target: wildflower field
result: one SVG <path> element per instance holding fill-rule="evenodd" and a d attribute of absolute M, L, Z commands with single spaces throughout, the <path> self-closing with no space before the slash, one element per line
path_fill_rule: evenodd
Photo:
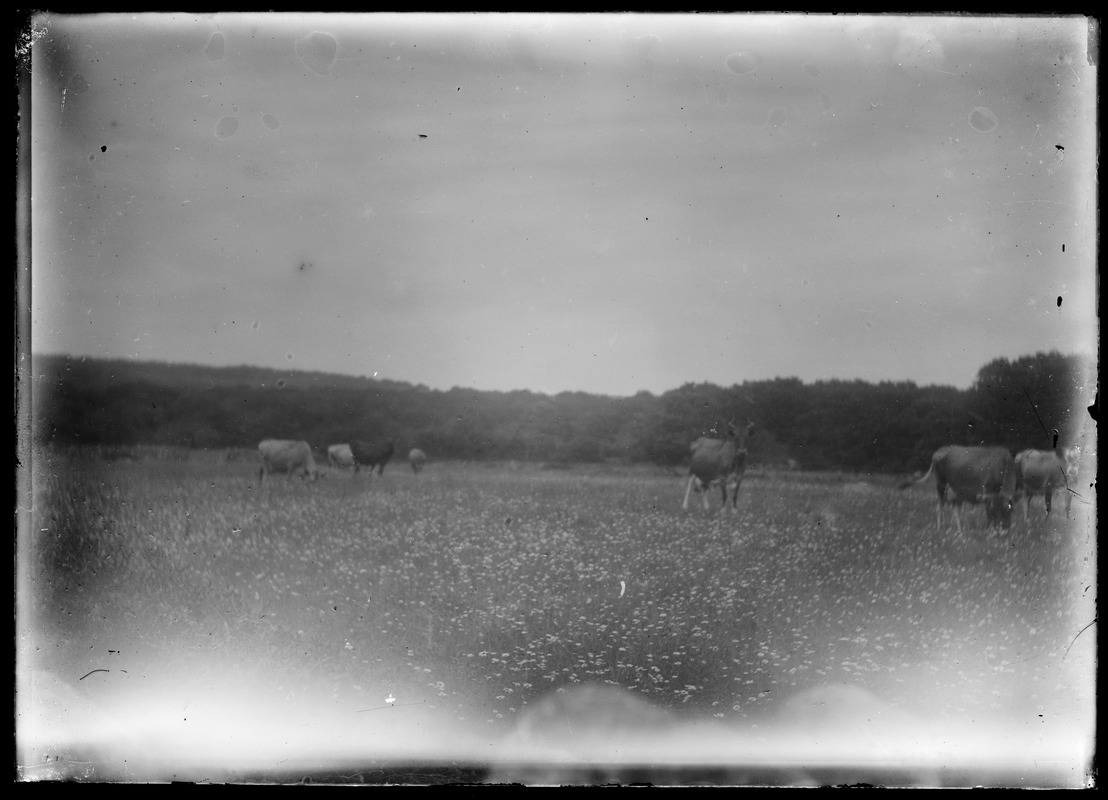
<path fill-rule="evenodd" d="M 557 686 L 588 681 L 618 684 L 683 717 L 750 727 L 772 716 L 792 693 L 819 684 L 857 685 L 918 716 L 953 724 L 985 720 L 1002 730 L 1084 742 L 1094 717 L 1096 563 L 1095 514 L 1087 489 L 1066 518 L 1063 501 L 1045 521 L 1040 500 L 1028 525 L 1017 508 L 1010 534 L 987 534 L 980 509 L 963 513 L 966 532 L 936 527 L 933 487 L 897 490 L 895 476 L 747 475 L 736 515 L 720 514 L 718 492 L 710 495 L 712 513 L 681 510 L 682 476 L 656 468 L 589 465 L 571 468 L 431 462 L 419 476 L 395 460 L 380 478 L 333 471 L 315 484 L 278 477 L 259 482 L 255 461 L 182 450 L 119 460 L 48 452 L 36 454 L 20 543 L 17 643 L 21 669 L 47 671 L 96 704 L 128 708 L 135 727 L 162 718 L 208 761 L 250 739 L 263 748 L 252 763 L 264 766 L 310 750 L 394 753 L 393 747 L 482 746 L 509 730 L 520 711 Z"/>

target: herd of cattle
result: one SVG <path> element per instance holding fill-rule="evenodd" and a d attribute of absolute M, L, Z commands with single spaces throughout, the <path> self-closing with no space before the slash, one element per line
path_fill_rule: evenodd
<path fill-rule="evenodd" d="M 934 453 L 928 471 L 918 480 L 903 482 L 901 489 L 927 481 L 934 472 L 938 498 L 937 513 L 938 527 L 942 529 L 944 505 L 950 505 L 958 532 L 962 530 L 959 510 L 962 504 L 984 504 L 988 526 L 1010 528 L 1012 508 L 1020 497 L 1024 498 L 1024 521 L 1029 522 L 1031 501 L 1034 497 L 1043 496 L 1047 516 L 1051 514 L 1053 493 L 1060 489 L 1066 491 L 1066 513 L 1068 517 L 1078 475 L 1080 449 L 1023 450 L 1014 457 L 1005 447 L 943 446 Z M 701 492 L 704 509 L 709 511 L 708 488 L 719 485 L 724 509 L 728 508 L 728 489 L 731 488 L 730 509 L 736 510 L 738 494 L 747 465 L 747 442 L 755 430 L 752 422 L 740 433 L 731 422 L 727 434 L 723 439 L 700 437 L 690 445 L 689 475 L 682 508 L 687 511 L 691 491 Z"/>
<path fill-rule="evenodd" d="M 1080 449 L 1023 450 L 1014 457 L 1006 447 L 946 446 L 940 447 L 932 456 L 930 467 L 921 478 L 901 483 L 901 490 L 928 480 L 933 473 L 938 497 L 937 522 L 941 531 L 944 505 L 951 506 L 958 531 L 962 530 L 959 508 L 964 504 L 984 504 L 988 526 L 1010 528 L 1012 508 L 1020 497 L 1025 498 L 1024 521 L 1028 522 L 1032 498 L 1042 495 L 1047 517 L 1051 513 L 1054 490 L 1065 490 L 1068 517 L 1078 473 Z M 709 511 L 708 491 L 713 485 L 720 488 L 724 509 L 736 510 L 739 490 L 747 467 L 747 442 L 756 429 L 751 422 L 740 432 L 731 422 L 725 439 L 701 437 L 691 443 L 689 474 L 682 508 L 687 511 L 692 490 L 701 494 L 704 510 Z M 306 441 L 267 439 L 258 444 L 261 465 L 258 480 L 273 472 L 316 479 L 320 474 L 309 445 Z M 352 469 L 355 477 L 362 467 L 380 476 L 396 450 L 393 441 L 381 440 L 333 444 L 326 451 L 331 468 Z M 409 465 L 416 475 L 423 469 L 427 455 L 415 447 L 408 454 Z"/>
<path fill-rule="evenodd" d="M 962 504 L 984 503 L 988 527 L 1010 528 L 1012 508 L 1019 498 L 1024 498 L 1024 521 L 1029 522 L 1031 501 L 1036 496 L 1043 496 L 1047 517 L 1051 514 L 1053 493 L 1058 489 L 1066 491 L 1066 514 L 1069 514 L 1078 476 L 1080 453 L 1079 447 L 1050 450 L 1023 449 L 1014 457 L 1006 447 L 981 447 L 945 446 L 934 452 L 928 472 L 917 480 L 903 483 L 901 489 L 926 481 L 934 472 L 938 497 L 937 523 L 941 531 L 943 516 L 943 508 L 947 503 L 947 488 L 951 490 L 950 504 L 958 531 L 962 530 L 959 509 Z"/>
<path fill-rule="evenodd" d="M 314 480 L 321 475 L 310 446 L 306 441 L 267 439 L 258 444 L 260 461 L 259 482 L 268 474 L 283 473 L 290 478 L 295 475 Z M 352 467 L 355 477 L 363 466 L 372 474 L 376 468 L 378 476 L 383 475 L 384 468 L 395 452 L 395 445 L 391 440 L 375 441 L 357 441 L 329 446 L 327 452 L 329 465 L 333 468 L 344 469 Z M 409 451 L 409 463 L 414 473 L 419 474 L 426 461 L 426 454 L 417 447 Z"/>

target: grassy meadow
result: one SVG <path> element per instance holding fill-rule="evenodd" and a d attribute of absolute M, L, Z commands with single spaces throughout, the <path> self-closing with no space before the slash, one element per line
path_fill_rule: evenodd
<path fill-rule="evenodd" d="M 18 649 L 20 668 L 50 675 L 79 701 L 110 709 L 148 744 L 202 769 L 171 768 L 169 777 L 235 776 L 289 762 L 313 764 L 333 753 L 412 754 L 462 760 L 509 730 L 522 710 L 557 686 L 588 681 L 617 683 L 678 716 L 753 729 L 773 717 L 792 693 L 820 684 L 850 684 L 871 691 L 893 706 L 943 725 L 981 725 L 1023 741 L 1085 743 L 1094 720 L 1095 627 L 1080 633 L 1095 617 L 1095 513 L 1090 501 L 1075 500 L 1068 521 L 1061 501 L 1046 522 L 1040 500 L 1028 526 L 1017 509 L 1009 535 L 988 534 L 979 508 L 963 514 L 966 534 L 936 529 L 933 487 L 896 490 L 897 477 L 751 473 L 741 488 L 738 514 L 719 514 L 718 490 L 710 495 L 711 515 L 696 504 L 683 513 L 684 478 L 662 468 L 585 466 L 550 470 L 531 465 L 430 462 L 420 476 L 395 459 L 380 478 L 332 471 L 315 484 L 277 476 L 259 484 L 254 454 L 137 450 L 125 458 L 43 451 L 33 458 L 29 508 L 20 531 Z M 21 778 L 73 777 L 73 770 L 38 763 L 48 750 L 21 753 Z M 134 759 L 114 772 L 90 766 L 76 777 L 136 776 Z"/>

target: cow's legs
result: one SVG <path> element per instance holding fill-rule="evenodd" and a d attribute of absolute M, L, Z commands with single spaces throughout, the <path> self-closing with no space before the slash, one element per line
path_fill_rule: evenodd
<path fill-rule="evenodd" d="M 936 480 L 937 506 L 936 512 L 937 514 L 937 529 L 941 534 L 943 527 L 943 509 L 946 502 L 946 496 L 947 488 L 946 484 L 942 481 L 941 477 L 937 475 Z"/>
<path fill-rule="evenodd" d="M 689 497 L 696 477 L 695 475 L 690 475 L 689 478 L 683 504 L 682 507 L 684 511 L 688 510 Z"/>
<path fill-rule="evenodd" d="M 956 526 L 958 533 L 961 534 L 962 532 L 962 527 L 960 521 L 959 503 L 955 503 L 953 506 L 953 513 Z"/>
<path fill-rule="evenodd" d="M 1046 518 L 1050 516 L 1052 505 L 1052 501 L 1053 487 L 1049 486 L 1044 489 L 1044 497 L 1046 512 Z"/>
<path fill-rule="evenodd" d="M 739 491 L 741 484 L 741 479 L 735 483 L 735 485 L 732 490 L 731 503 L 732 509 L 737 512 L 737 499 Z"/>

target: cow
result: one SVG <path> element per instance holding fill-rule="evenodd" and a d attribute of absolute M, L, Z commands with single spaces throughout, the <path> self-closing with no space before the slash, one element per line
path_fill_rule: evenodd
<path fill-rule="evenodd" d="M 354 466 L 354 459 L 349 444 L 333 444 L 328 447 L 328 462 L 332 468 L 343 469 Z"/>
<path fill-rule="evenodd" d="M 301 473 L 303 478 L 318 479 L 319 473 L 310 447 L 306 441 L 267 439 L 259 443 L 258 448 L 260 462 L 259 483 L 263 480 L 266 474 L 286 473 L 288 480 L 295 474 Z"/>
<path fill-rule="evenodd" d="M 737 497 L 746 468 L 747 451 L 745 442 L 754 434 L 755 426 L 751 421 L 740 439 L 732 423 L 728 424 L 728 437 L 722 440 L 704 437 L 696 439 L 690 446 L 691 461 L 687 486 L 682 509 L 687 511 L 691 491 L 696 486 L 701 493 L 704 511 L 710 511 L 707 490 L 714 481 L 720 485 L 723 504 L 721 510 L 727 507 L 727 490 L 729 484 L 733 486 L 731 498 L 731 511 L 737 510 Z"/>
<path fill-rule="evenodd" d="M 948 445 L 935 450 L 927 473 L 917 480 L 901 483 L 901 489 L 926 481 L 934 471 L 936 478 L 938 530 L 942 529 L 943 507 L 946 502 L 946 489 L 950 487 L 952 494 L 950 502 L 958 532 L 962 532 L 959 510 L 960 504 L 984 502 L 988 527 L 1010 528 L 1012 507 L 1015 495 L 1016 473 L 1014 460 L 1009 450 L 1003 447 L 973 447 Z"/>
<path fill-rule="evenodd" d="M 1020 452 L 1015 456 L 1017 494 L 1021 494 L 1025 497 L 1024 512 L 1024 521 L 1028 522 L 1031 502 L 1036 495 L 1042 494 L 1045 503 L 1046 517 L 1050 516 L 1054 490 L 1059 487 L 1064 487 L 1072 498 L 1072 492 L 1069 485 L 1071 471 L 1076 480 L 1076 469 L 1077 457 L 1073 450 L 1068 451 L 1027 449 Z M 1067 504 L 1067 517 L 1069 513 L 1069 505 Z"/>
<path fill-rule="evenodd" d="M 414 448 L 409 451 L 408 458 L 413 473 L 418 474 L 423 468 L 426 461 L 426 454 L 420 449 Z"/>
<path fill-rule="evenodd" d="M 392 441 L 383 439 L 368 441 L 350 441 L 350 448 L 354 462 L 354 474 L 355 478 L 361 467 L 367 467 L 370 475 L 377 469 L 379 476 L 383 475 L 383 470 L 395 451 L 395 447 Z"/>

